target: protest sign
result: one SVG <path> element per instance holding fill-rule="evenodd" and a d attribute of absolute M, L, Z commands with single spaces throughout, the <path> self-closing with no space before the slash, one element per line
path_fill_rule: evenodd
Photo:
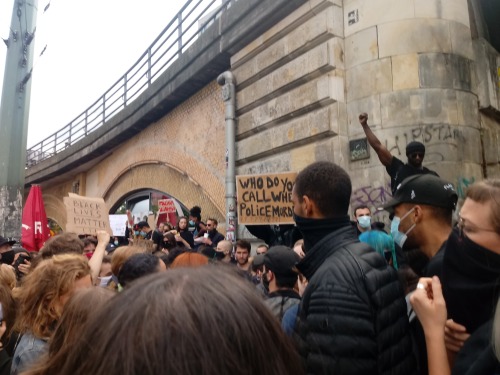
<path fill-rule="evenodd" d="M 126 214 L 117 214 L 115 215 L 109 215 L 110 226 L 113 234 L 115 236 L 125 236 L 125 234 L 128 218 Z"/>
<path fill-rule="evenodd" d="M 64 197 L 64 202 L 67 212 L 67 220 L 66 231 L 81 234 L 90 234 L 95 235 L 99 230 L 103 230 L 113 235 L 110 225 L 108 210 L 102 198 L 92 198 L 80 196 L 69 192 L 69 197 Z"/>
<path fill-rule="evenodd" d="M 291 198 L 293 186 L 297 173 L 278 173 L 277 174 L 247 175 L 236 176 L 238 213 L 238 220 L 240 224 L 250 225 L 265 224 L 293 224 L 293 204 Z"/>
<path fill-rule="evenodd" d="M 175 213 L 176 211 L 175 203 L 173 199 L 160 199 L 162 200 L 158 200 L 158 210 L 157 215 L 163 214 L 166 213 Z"/>

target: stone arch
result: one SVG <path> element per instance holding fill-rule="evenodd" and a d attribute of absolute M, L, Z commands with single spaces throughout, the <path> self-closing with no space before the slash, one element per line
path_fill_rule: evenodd
<path fill-rule="evenodd" d="M 198 204 L 202 209 L 202 215 L 203 219 L 213 217 L 223 224 L 225 220 L 224 210 L 216 205 L 207 193 L 203 190 L 201 186 L 188 177 L 188 175 L 159 162 L 152 162 L 147 164 L 139 164 L 125 170 L 117 175 L 113 181 L 104 192 L 103 197 L 108 207 L 112 207 L 122 200 L 133 191 L 148 189 L 152 189 L 164 192 L 170 195 L 181 202 L 187 207 L 191 207 Z"/>

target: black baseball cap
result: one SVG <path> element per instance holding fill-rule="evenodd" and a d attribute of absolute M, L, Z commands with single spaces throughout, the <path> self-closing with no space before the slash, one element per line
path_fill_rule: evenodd
<path fill-rule="evenodd" d="M 448 208 L 454 210 L 456 207 L 458 196 L 453 185 L 437 176 L 430 174 L 418 174 L 406 178 L 397 188 L 392 199 L 382 207 L 391 213 L 394 211 L 394 207 L 402 203 L 410 203 L 421 204 L 438 207 Z"/>
<path fill-rule="evenodd" d="M 298 273 L 295 269 L 295 265 L 300 261 L 300 257 L 290 248 L 285 246 L 274 246 L 269 249 L 265 254 L 263 254 L 264 265 L 275 274 L 277 278 L 285 277 L 283 278 L 297 277 Z"/>
<path fill-rule="evenodd" d="M 2 246 L 6 244 L 12 245 L 11 246 L 15 244 L 16 242 L 17 241 L 13 240 L 0 236 L 0 246 Z"/>

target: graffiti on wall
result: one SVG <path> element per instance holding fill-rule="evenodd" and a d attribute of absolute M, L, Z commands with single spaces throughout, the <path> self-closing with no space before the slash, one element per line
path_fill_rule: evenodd
<path fill-rule="evenodd" d="M 465 139 L 460 129 L 446 124 L 430 124 L 409 129 L 401 134 L 396 136 L 392 139 L 385 139 L 385 147 L 394 155 L 399 156 L 405 154 L 405 149 L 407 144 L 412 141 L 420 141 L 428 146 L 432 145 L 433 146 L 443 145 L 457 147 L 459 143 L 464 141 Z M 445 155 L 436 150 L 432 150 L 426 154 L 429 155 L 433 155 L 433 160 L 445 160 Z"/>
<path fill-rule="evenodd" d="M 467 188 L 475 182 L 475 177 L 465 178 L 467 177 L 458 177 L 457 181 L 457 185 L 456 187 L 458 198 L 461 199 L 465 198 L 465 193 Z"/>
<path fill-rule="evenodd" d="M 351 198 L 351 207 L 355 207 L 361 205 L 366 205 L 370 207 L 380 207 L 392 198 L 390 186 L 389 181 L 386 185 L 375 187 L 369 185 L 361 187 L 353 191 Z"/>

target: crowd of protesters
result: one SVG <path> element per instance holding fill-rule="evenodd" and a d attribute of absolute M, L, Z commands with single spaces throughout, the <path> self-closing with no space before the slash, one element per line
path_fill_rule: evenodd
<path fill-rule="evenodd" d="M 101 231 L 94 239 L 64 232 L 49 239 L 39 253 L 30 253 L 0 236 L 0 374 L 349 374 L 469 374 L 500 374 L 500 310 L 498 297 L 500 273 L 500 180 L 483 180 L 469 187 L 463 202 L 459 202 L 453 185 L 432 173 L 419 169 L 426 149 L 413 141 L 406 150 L 413 166 L 392 160 L 367 127 L 365 116 L 359 117 L 371 143 L 390 172 L 403 167 L 409 175 L 395 186 L 392 199 L 383 206 L 391 215 L 390 231 L 386 232 L 382 223 L 372 223 L 372 207 L 356 206 L 348 216 L 352 190 L 350 177 L 341 167 L 329 162 L 316 162 L 298 173 L 292 193 L 295 226 L 256 226 L 247 228 L 262 241 L 253 253 L 251 242 L 241 239 L 233 244 L 217 231 L 218 221 L 212 217 L 202 222 L 200 206 L 193 207 L 188 217 L 180 217 L 176 226 L 163 222 L 153 229 L 144 221 L 129 229 L 130 243 L 125 245 Z"/>

